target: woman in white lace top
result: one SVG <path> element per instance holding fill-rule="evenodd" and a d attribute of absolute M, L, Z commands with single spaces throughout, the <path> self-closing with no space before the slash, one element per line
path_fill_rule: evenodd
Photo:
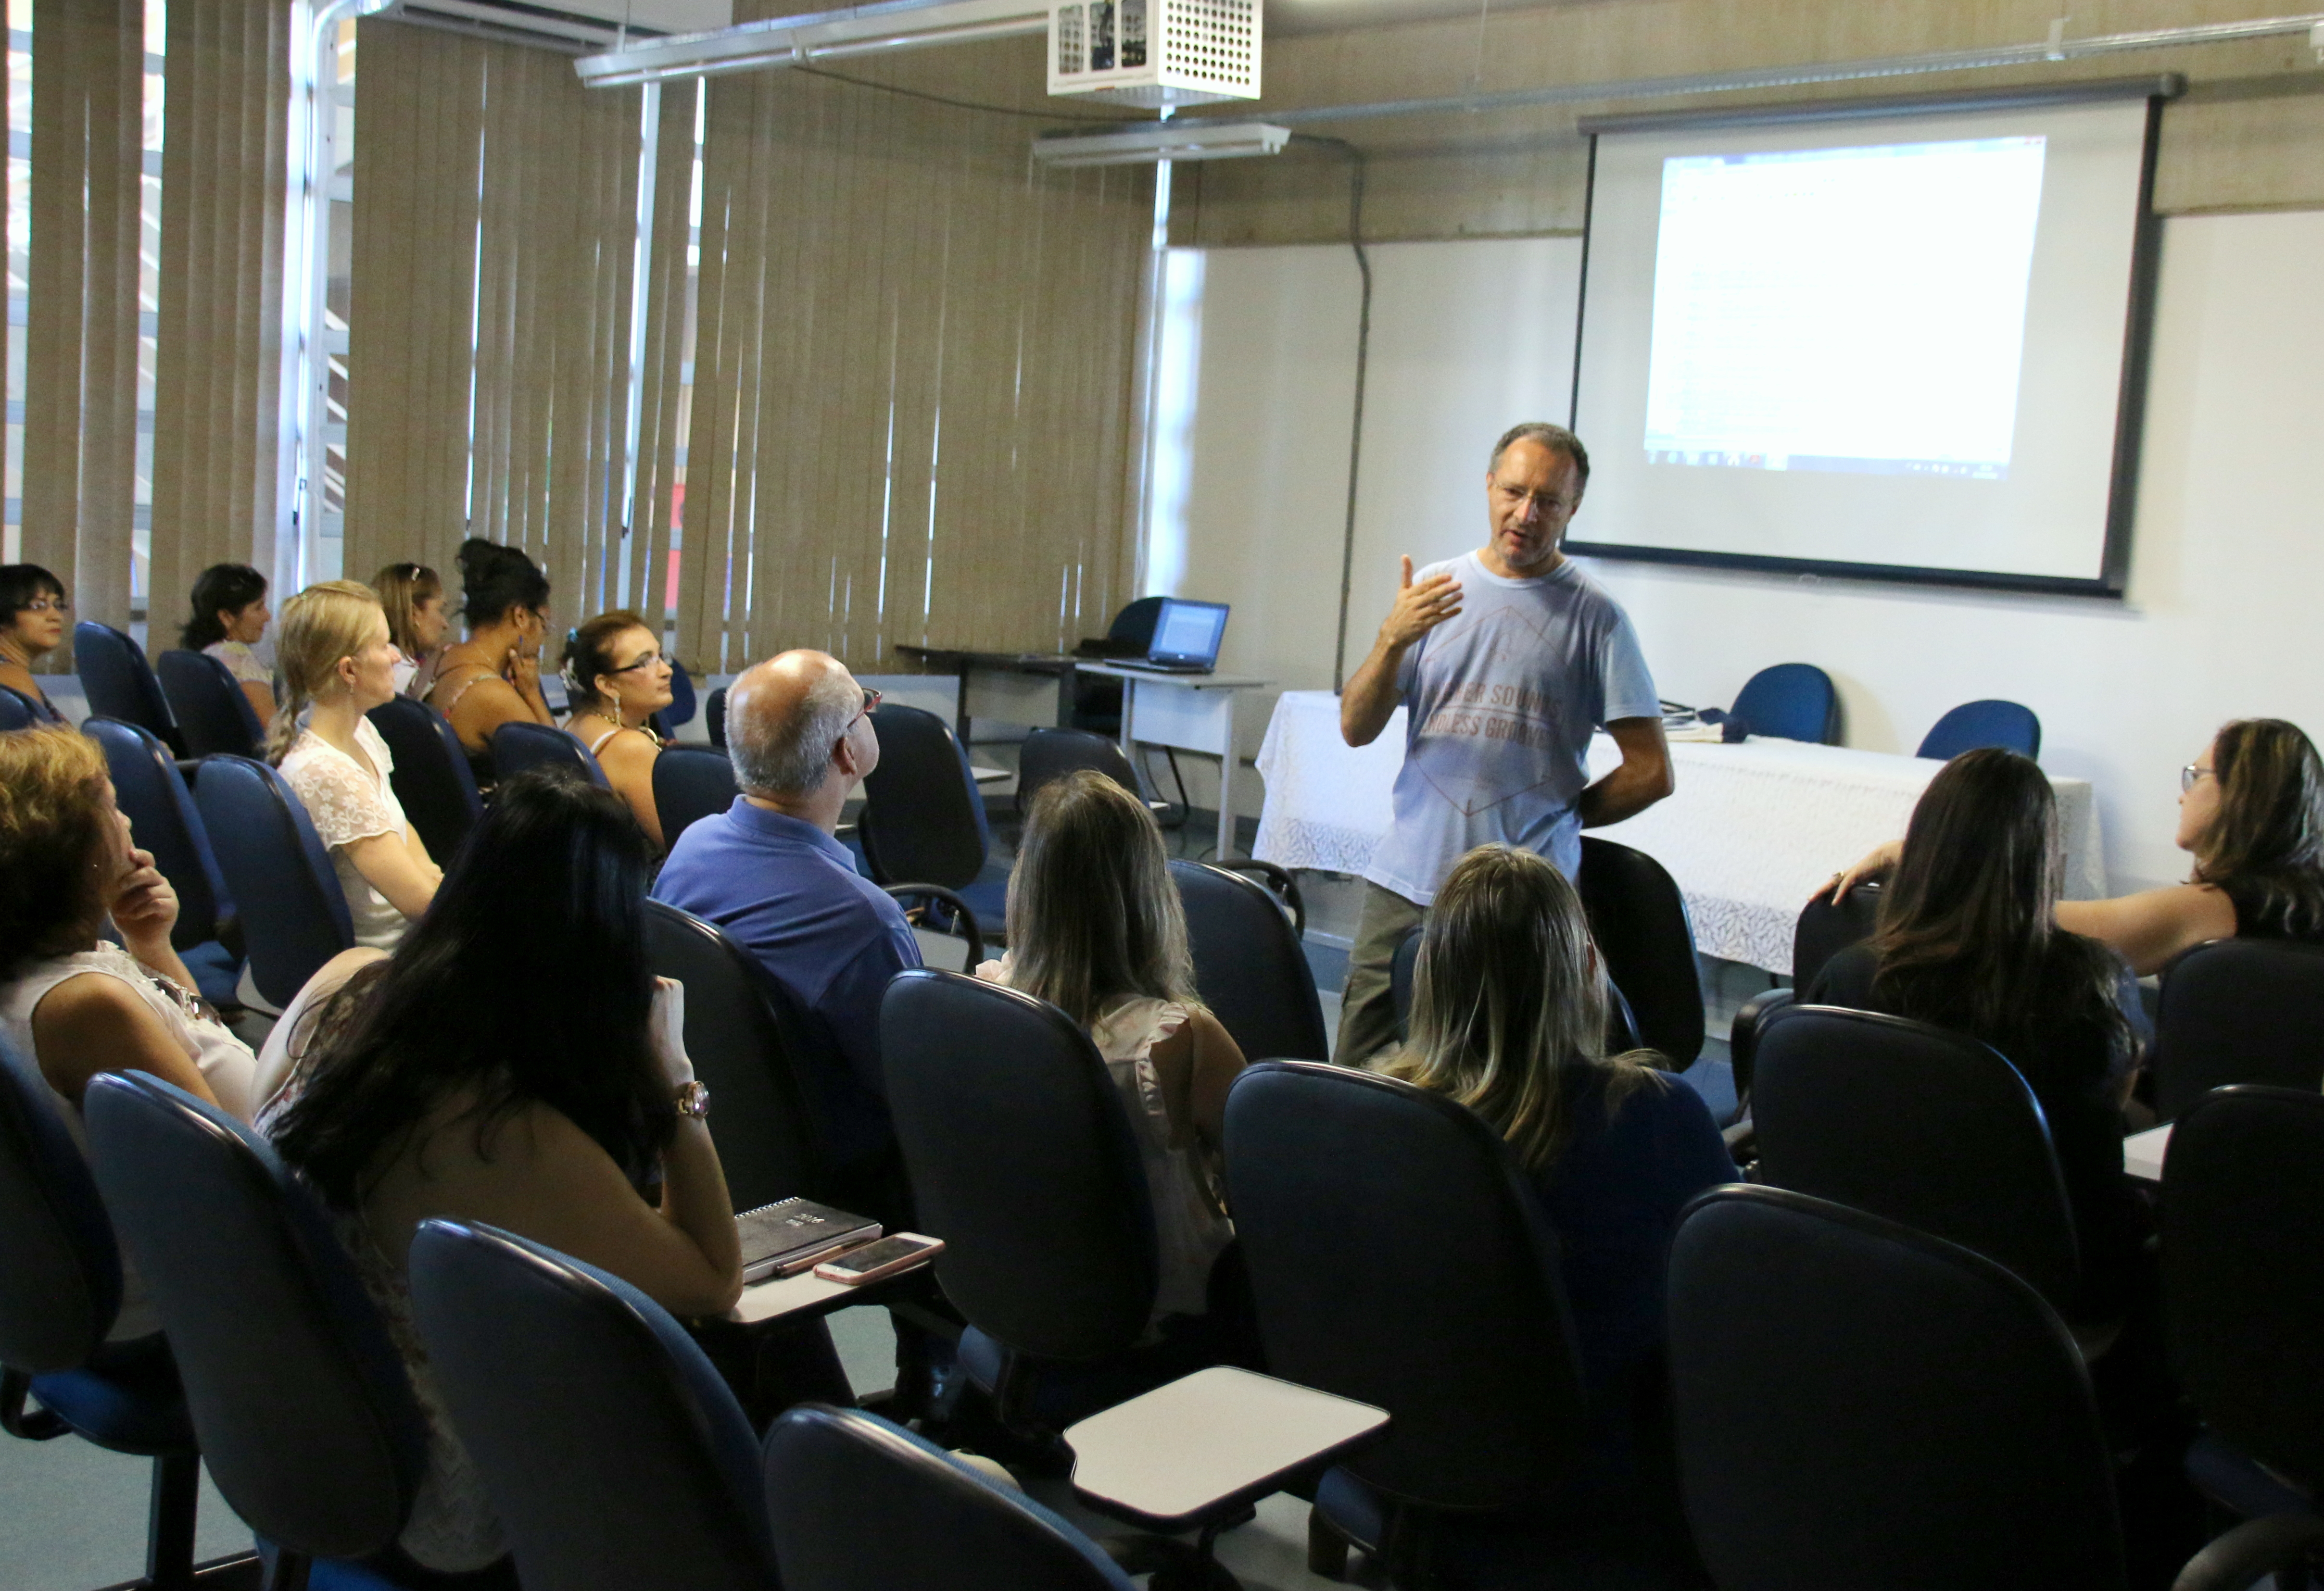
<path fill-rule="evenodd" d="M 1184 914 L 1158 829 L 1143 801 L 1102 775 L 1083 769 L 1045 786 L 1034 801 L 1010 887 L 1007 911 L 1009 956 L 978 968 L 977 975 L 1050 1001 L 1091 1033 L 1123 1100 L 1148 1180 L 1161 1261 L 1155 1317 L 1204 1314 L 1212 1266 L 1233 1236 L 1218 1185 L 1219 1155 L 1226 1093 L 1246 1058 L 1194 990 Z"/>
<path fill-rule="evenodd" d="M 359 944 L 391 950 L 427 907 L 443 875 L 401 807 L 391 781 L 392 760 L 386 744 L 364 714 L 395 696 L 394 667 L 399 658 L 375 593 L 356 582 L 333 581 L 309 587 L 285 605 L 277 646 L 287 690 L 268 741 L 268 753 L 304 806 L 334 864 Z"/>
<path fill-rule="evenodd" d="M 102 752 L 94 742 L 66 728 L 0 734 L 0 1029 L 57 1098 L 64 1123 L 77 1143 L 84 1143 L 78 1108 L 88 1081 L 100 1071 L 147 1071 L 247 1120 L 254 1058 L 198 997 L 193 979 L 170 944 L 179 901 L 148 852 L 134 848 L 128 821 L 116 807 Z M 117 1341 L 159 1331 L 160 1320 L 124 1257 L 124 1301 L 110 1335 Z M 108 917 L 123 945 L 102 938 Z"/>

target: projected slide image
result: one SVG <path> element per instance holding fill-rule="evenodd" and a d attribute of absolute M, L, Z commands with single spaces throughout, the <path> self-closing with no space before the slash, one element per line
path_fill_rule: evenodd
<path fill-rule="evenodd" d="M 1644 443 L 1648 464 L 2006 480 L 2016 420 L 2028 286 L 2043 188 L 2045 139 L 2019 136 L 1796 152 L 1671 157 L 1663 162 Z"/>

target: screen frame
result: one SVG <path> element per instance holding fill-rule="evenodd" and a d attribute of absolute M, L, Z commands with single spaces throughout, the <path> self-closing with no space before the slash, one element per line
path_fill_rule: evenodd
<path fill-rule="evenodd" d="M 2161 219 L 2152 202 L 2163 107 L 2185 91 L 2186 80 L 2177 73 L 2010 90 L 1870 97 L 1849 100 L 1580 118 L 1576 129 L 1590 140 L 1569 428 L 1578 421 L 1597 179 L 1598 141 L 1601 134 L 1876 119 L 1912 115 L 1985 112 L 2137 98 L 2146 102 L 2105 534 L 2098 574 L 2092 577 L 2043 575 L 1718 552 L 1567 538 L 1562 548 L 1577 556 L 1793 576 L 1808 576 L 2121 600 L 2126 594 L 2160 253 Z"/>

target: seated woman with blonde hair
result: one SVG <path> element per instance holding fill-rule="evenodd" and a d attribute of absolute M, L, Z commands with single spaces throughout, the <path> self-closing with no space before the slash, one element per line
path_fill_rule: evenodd
<path fill-rule="evenodd" d="M 1660 1488 L 1649 1476 L 1667 1459 L 1665 1433 L 1641 1417 L 1663 1398 L 1665 1261 L 1680 1212 L 1702 1190 L 1736 1180 L 1736 1170 L 1707 1108 L 1691 1088 L 1658 1069 L 1652 1051 L 1606 1056 L 1608 983 L 1576 890 L 1552 863 L 1533 853 L 1493 843 L 1471 851 L 1454 866 L 1429 907 L 1418 955 L 1408 1044 L 1376 1063 L 1376 1070 L 1452 1099 L 1480 1117 L 1509 1144 L 1556 1236 L 1586 1399 L 1586 1460 L 1577 1483 L 1585 1495 L 1611 1492 L 1650 1508 Z"/>
<path fill-rule="evenodd" d="M 1111 1071 L 1138 1142 L 1149 1185 L 1161 1262 L 1156 1316 L 1204 1314 L 1212 1267 L 1232 1237 L 1217 1176 L 1226 1093 L 1246 1058 L 1196 993 L 1183 908 L 1154 817 L 1142 801 L 1101 773 L 1081 769 L 1045 786 L 1034 801 L 1008 893 L 1008 956 L 978 968 L 977 975 L 1050 1002 L 1088 1032 Z"/>
<path fill-rule="evenodd" d="M 134 847 L 129 822 L 116 807 L 103 753 L 94 742 L 68 729 L 46 728 L 0 734 L 0 1027 L 54 1094 L 75 1142 L 83 1142 L 79 1108 L 88 1082 L 99 1072 L 143 1071 L 247 1120 L 255 1057 L 200 998 L 193 978 L 170 945 L 179 901 L 149 853 Z M 124 1301 L 111 1335 L 116 1341 L 158 1332 L 160 1319 L 124 1262 Z M 108 921 L 123 944 L 104 938 Z"/>
<path fill-rule="evenodd" d="M 449 626 L 441 579 L 433 569 L 415 561 L 386 566 L 374 575 L 371 584 L 381 602 L 401 658 L 395 667 L 398 692 L 425 701 L 433 685 Z"/>
<path fill-rule="evenodd" d="M 618 610 L 593 618 L 571 633 L 566 643 L 561 671 L 573 711 L 564 727 L 587 747 L 658 851 L 666 849 L 653 792 L 653 768 L 664 745 L 646 724 L 651 715 L 672 702 L 672 667 L 663 656 L 659 639 L 636 613 Z"/>
<path fill-rule="evenodd" d="M 393 671 L 399 655 L 376 595 L 367 585 L 335 580 L 310 586 L 285 605 L 278 626 L 278 660 L 287 689 L 268 740 L 267 752 L 304 806 L 334 864 L 359 945 L 391 949 L 427 908 L 443 875 L 401 809 L 392 783 L 392 759 L 385 742 L 365 714 L 395 696 Z"/>

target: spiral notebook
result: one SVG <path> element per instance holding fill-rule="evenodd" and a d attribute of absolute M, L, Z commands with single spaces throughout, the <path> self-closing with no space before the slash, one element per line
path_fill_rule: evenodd
<path fill-rule="evenodd" d="M 772 1277 L 796 1274 L 836 1252 L 881 1236 L 880 1222 L 795 1196 L 737 1215 L 746 1285 Z"/>

